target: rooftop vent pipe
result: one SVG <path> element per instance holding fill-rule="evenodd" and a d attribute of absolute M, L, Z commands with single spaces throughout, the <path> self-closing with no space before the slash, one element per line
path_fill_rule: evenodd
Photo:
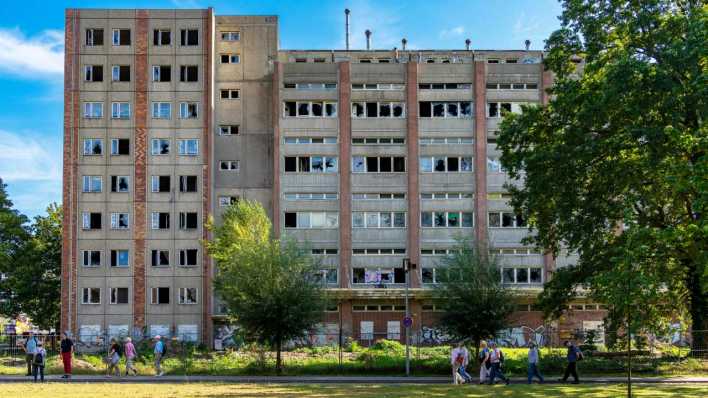
<path fill-rule="evenodd" d="M 526 39 L 524 43 L 525 45 L 525 50 L 528 51 L 529 51 L 530 45 L 531 45 L 531 41 L 528 39 Z"/>
<path fill-rule="evenodd" d="M 407 44 L 407 40 L 408 39 L 404 38 L 401 40 L 402 46 L 402 50 L 405 51 L 406 49 Z"/>
<path fill-rule="evenodd" d="M 465 41 L 465 47 L 468 52 L 470 49 L 471 41 L 468 37 Z"/>
<path fill-rule="evenodd" d="M 371 37 L 372 33 L 371 31 L 367 29 L 365 32 L 366 40 L 366 50 L 371 50 Z"/>
<path fill-rule="evenodd" d="M 345 47 L 347 51 L 350 49 L 350 12 L 349 8 L 344 10 L 345 14 Z"/>

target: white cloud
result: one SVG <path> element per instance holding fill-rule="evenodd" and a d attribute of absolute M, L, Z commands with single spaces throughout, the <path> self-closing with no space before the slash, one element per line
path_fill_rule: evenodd
<path fill-rule="evenodd" d="M 61 181 L 62 175 L 62 158 L 61 145 L 55 140 L 42 139 L 30 133 L 16 133 L 0 130 L 0 177 L 7 182 L 47 181 L 52 182 Z"/>
<path fill-rule="evenodd" d="M 33 37 L 27 37 L 18 29 L 0 29 L 0 70 L 9 73 L 25 77 L 42 78 L 55 78 L 63 74 L 64 64 L 64 37 L 63 32 L 56 30 L 46 30 Z"/>
<path fill-rule="evenodd" d="M 465 28 L 462 26 L 458 26 L 448 29 L 444 29 L 439 33 L 439 37 L 442 39 L 455 37 L 459 37 L 465 33 Z"/>

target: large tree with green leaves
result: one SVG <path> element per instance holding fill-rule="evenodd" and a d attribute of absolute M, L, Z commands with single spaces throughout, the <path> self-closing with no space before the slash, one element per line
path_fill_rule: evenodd
<path fill-rule="evenodd" d="M 435 288 L 434 295 L 442 310 L 440 325 L 449 335 L 458 340 L 471 339 L 478 348 L 481 340 L 494 337 L 499 331 L 508 327 L 509 319 L 516 305 L 514 292 L 502 286 L 500 267 L 496 260 L 466 241 L 460 241 L 453 252 L 442 259 L 438 274 L 438 283 Z"/>
<path fill-rule="evenodd" d="M 9 277 L 13 273 L 17 263 L 23 259 L 23 253 L 28 242 L 31 236 L 27 217 L 23 215 L 13 208 L 13 204 L 6 191 L 6 186 L 0 177 L 0 314 L 7 316 L 14 316 L 18 313 L 15 309 L 16 303 L 10 283 Z"/>
<path fill-rule="evenodd" d="M 590 294 L 614 306 L 613 314 L 624 314 L 619 309 L 633 305 L 632 318 L 655 330 L 672 318 L 688 312 L 694 330 L 708 330 L 708 225 L 706 221 L 708 198 L 708 129 L 704 123 L 708 114 L 708 8 L 702 0 L 648 0 L 632 2 L 613 0 L 564 0 L 560 27 L 546 42 L 545 66 L 555 74 L 551 100 L 546 107 L 526 107 L 522 115 L 508 115 L 502 123 L 498 144 L 503 153 L 501 161 L 511 177 L 524 181 L 517 187 L 510 187 L 512 205 L 526 217 L 538 232 L 530 241 L 556 255 L 563 249 L 580 254 L 576 265 L 561 269 L 545 287 L 541 299 L 547 313 L 557 315 L 580 286 L 588 288 Z M 708 333 L 694 336 L 696 344 L 708 345 Z M 586 61 L 580 71 L 572 59 L 578 55 Z"/>
<path fill-rule="evenodd" d="M 214 282 L 216 292 L 228 307 L 229 315 L 246 332 L 246 338 L 271 346 L 276 350 L 276 369 L 282 371 L 281 350 L 284 342 L 300 337 L 322 319 L 325 308 L 325 295 L 318 274 L 318 267 L 312 256 L 292 240 L 279 241 L 271 236 L 272 225 L 262 206 L 256 201 L 240 200 L 225 210 L 220 226 L 209 223 L 215 237 L 205 245 L 216 261 L 217 273 Z"/>

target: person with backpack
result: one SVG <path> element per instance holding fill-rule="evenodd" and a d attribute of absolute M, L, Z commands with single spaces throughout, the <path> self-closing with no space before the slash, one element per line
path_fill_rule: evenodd
<path fill-rule="evenodd" d="M 134 365 L 134 359 L 136 358 L 137 354 L 136 350 L 134 346 L 130 337 L 125 338 L 124 352 L 126 357 L 126 362 L 125 375 L 128 376 L 131 369 L 136 377 L 138 373 Z"/>
<path fill-rule="evenodd" d="M 34 335 L 33 331 L 29 331 L 26 339 L 23 345 L 23 350 L 25 351 L 27 368 L 27 376 L 33 376 L 33 363 L 34 355 L 37 349 L 38 341 Z"/>
<path fill-rule="evenodd" d="M 567 348 L 567 359 L 568 363 L 563 376 L 564 377 L 558 381 L 566 382 L 569 376 L 572 375 L 574 379 L 573 384 L 579 384 L 579 378 L 577 372 L 577 361 L 583 360 L 583 353 L 578 349 L 573 341 L 565 341 L 564 344 Z"/>
<path fill-rule="evenodd" d="M 490 351 L 488 348 L 486 341 L 482 340 L 480 343 L 479 360 L 480 365 L 479 384 L 483 384 L 489 376 L 491 365 L 489 360 L 490 356 Z"/>
<path fill-rule="evenodd" d="M 74 350 L 74 345 L 73 341 L 69 338 L 67 332 L 62 332 L 62 338 L 60 344 L 60 349 L 62 361 L 63 362 L 64 374 L 61 378 L 67 379 L 71 378 L 72 370 L 72 357 Z"/>
<path fill-rule="evenodd" d="M 155 339 L 154 351 L 156 376 L 162 376 L 164 373 L 161 368 L 161 362 L 166 352 L 166 348 L 165 344 L 161 339 L 161 335 L 157 335 L 153 338 Z"/>
<path fill-rule="evenodd" d="M 114 373 L 118 377 L 120 377 L 120 370 L 119 365 L 121 353 L 121 349 L 115 338 L 111 338 L 111 344 L 107 358 L 108 364 L 107 373 L 107 377 L 111 377 Z"/>
<path fill-rule="evenodd" d="M 490 356 L 491 368 L 491 372 L 489 384 L 491 385 L 495 383 L 495 378 L 499 378 L 504 381 L 508 385 L 510 380 L 504 376 L 501 369 L 504 360 L 503 353 L 497 346 L 493 341 L 491 344 Z"/>
<path fill-rule="evenodd" d="M 468 364 L 469 356 L 467 351 L 462 341 L 457 344 L 457 347 L 452 350 L 451 355 L 451 362 L 453 374 L 453 384 L 462 384 L 465 382 L 465 378 L 460 373 L 460 368 L 463 368 Z"/>
<path fill-rule="evenodd" d="M 32 373 L 35 384 L 37 381 L 38 374 L 42 383 L 44 382 L 44 370 L 46 363 L 46 352 L 41 341 L 39 341 L 34 351 L 32 362 Z"/>
<path fill-rule="evenodd" d="M 544 381 L 544 379 L 540 372 L 538 368 L 539 358 L 539 351 L 535 343 L 531 342 L 529 345 L 528 358 L 528 370 L 527 372 L 528 384 L 532 384 L 532 381 L 534 376 L 538 378 L 541 385 Z"/>

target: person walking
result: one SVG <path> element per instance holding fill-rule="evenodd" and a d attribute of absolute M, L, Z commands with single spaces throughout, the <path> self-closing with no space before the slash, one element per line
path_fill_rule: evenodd
<path fill-rule="evenodd" d="M 460 368 L 464 368 L 469 360 L 469 356 L 467 351 L 462 341 L 457 344 L 457 347 L 452 350 L 451 355 L 451 361 L 453 376 L 453 384 L 463 384 L 465 381 L 464 377 L 459 373 Z"/>
<path fill-rule="evenodd" d="M 583 356 L 582 352 L 578 349 L 574 342 L 575 341 L 565 341 L 564 344 L 567 348 L 567 359 L 568 363 L 565 370 L 563 378 L 558 381 L 566 382 L 569 376 L 572 375 L 574 379 L 573 384 L 579 384 L 579 378 L 577 372 L 577 361 L 582 360 Z"/>
<path fill-rule="evenodd" d="M 37 349 L 38 341 L 34 335 L 33 331 L 29 331 L 26 339 L 23 345 L 23 350 L 25 351 L 27 368 L 27 376 L 33 376 L 33 365 L 34 355 Z"/>
<path fill-rule="evenodd" d="M 489 376 L 491 365 L 489 360 L 490 356 L 490 352 L 486 341 L 482 340 L 480 343 L 480 347 L 479 358 L 480 365 L 479 384 L 483 384 Z"/>
<path fill-rule="evenodd" d="M 74 350 L 74 344 L 72 340 L 68 336 L 67 332 L 62 332 L 62 339 L 60 343 L 60 349 L 63 366 L 64 370 L 64 374 L 61 378 L 67 379 L 71 378 L 72 370 L 72 357 Z"/>
<path fill-rule="evenodd" d="M 166 350 L 165 349 L 165 343 L 161 339 L 161 335 L 157 335 L 154 337 L 155 341 L 154 348 L 155 366 L 156 376 L 162 376 L 164 373 L 161 368 L 161 362 Z"/>
<path fill-rule="evenodd" d="M 527 374 L 528 380 L 528 384 L 532 384 L 533 377 L 535 376 L 539 379 L 539 383 L 543 383 L 544 379 L 540 372 L 538 368 L 539 362 L 539 351 L 535 343 L 531 342 L 529 345 L 528 358 L 528 369 Z"/>
<path fill-rule="evenodd" d="M 492 342 L 491 345 L 490 355 L 491 369 L 491 374 L 489 383 L 490 385 L 494 384 L 496 378 L 503 380 L 508 385 L 510 380 L 504 376 L 501 369 L 502 364 L 504 360 L 502 351 L 497 347 L 496 343 Z"/>
<path fill-rule="evenodd" d="M 41 341 L 36 343 L 37 345 L 34 351 L 32 362 L 32 373 L 35 384 L 37 381 L 38 374 L 42 383 L 44 382 L 44 370 L 46 362 L 46 352 Z"/>
<path fill-rule="evenodd" d="M 120 346 L 117 342 L 115 338 L 112 338 L 107 358 L 108 364 L 107 373 L 106 377 L 112 377 L 113 374 L 118 377 L 120 377 L 120 370 L 119 366 L 120 356 Z"/>
<path fill-rule="evenodd" d="M 130 337 L 125 338 L 124 351 L 126 358 L 126 364 L 125 375 L 128 376 L 131 369 L 136 377 L 138 373 L 134 365 L 134 359 L 136 358 L 137 354 L 136 350 L 134 346 Z"/>

